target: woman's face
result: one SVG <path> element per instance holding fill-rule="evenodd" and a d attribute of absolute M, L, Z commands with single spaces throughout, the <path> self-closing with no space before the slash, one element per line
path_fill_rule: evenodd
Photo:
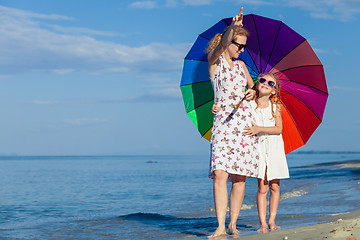
<path fill-rule="evenodd" d="M 229 46 L 229 52 L 232 58 L 238 58 L 240 54 L 240 53 L 244 52 L 246 45 L 247 37 L 242 35 L 237 35 Z"/>

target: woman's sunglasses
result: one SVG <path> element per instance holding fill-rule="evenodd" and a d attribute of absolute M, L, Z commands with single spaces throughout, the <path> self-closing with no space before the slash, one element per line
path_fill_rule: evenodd
<path fill-rule="evenodd" d="M 238 47 L 238 51 L 242 51 L 241 50 L 246 48 L 247 45 L 245 44 L 240 44 L 236 42 L 233 40 L 232 39 L 232 43 Z"/>
<path fill-rule="evenodd" d="M 259 82 L 263 84 L 266 83 L 268 84 L 268 86 L 272 87 L 276 86 L 276 82 L 269 80 L 268 80 L 264 78 L 260 78 L 259 81 Z"/>

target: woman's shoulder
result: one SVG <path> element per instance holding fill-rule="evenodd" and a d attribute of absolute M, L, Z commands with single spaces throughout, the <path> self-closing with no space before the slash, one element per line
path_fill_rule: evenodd
<path fill-rule="evenodd" d="M 245 63 L 241 60 L 236 60 L 236 61 L 243 71 L 245 69 L 246 67 Z"/>
<path fill-rule="evenodd" d="M 245 65 L 244 61 L 243 61 L 239 59 L 235 60 L 241 64 L 241 65 L 245 66 Z"/>

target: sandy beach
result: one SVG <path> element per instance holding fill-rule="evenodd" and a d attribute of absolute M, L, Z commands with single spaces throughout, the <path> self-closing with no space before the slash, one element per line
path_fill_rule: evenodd
<path fill-rule="evenodd" d="M 235 239 L 248 240 L 286 240 L 284 239 L 293 240 L 312 240 L 323 239 L 360 240 L 360 209 L 351 212 L 332 216 L 323 220 L 333 220 L 333 221 L 326 223 L 303 227 L 280 230 L 275 231 L 264 234 L 260 234 L 249 236 L 235 238 Z"/>
<path fill-rule="evenodd" d="M 286 229 L 280 230 L 275 231 L 264 234 L 260 234 L 249 236 L 236 238 L 236 239 L 247 240 L 283 240 L 287 239 L 292 240 L 308 240 L 327 239 L 356 240 L 360 240 L 360 209 L 354 211 L 346 213 L 338 214 L 322 219 L 325 221 L 330 221 L 330 222 L 303 227 Z M 345 162 L 340 162 L 336 164 L 342 168 L 349 168 L 358 169 L 360 168 L 360 164 L 359 160 L 352 160 Z"/>

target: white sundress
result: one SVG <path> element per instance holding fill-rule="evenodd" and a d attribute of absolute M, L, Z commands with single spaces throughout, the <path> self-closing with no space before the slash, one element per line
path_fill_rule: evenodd
<path fill-rule="evenodd" d="M 280 179 L 289 178 L 289 172 L 286 158 L 284 148 L 284 144 L 283 139 L 281 134 L 269 134 L 261 133 L 256 135 L 260 136 L 259 137 L 258 149 L 259 147 L 259 173 L 258 178 L 265 180 L 265 170 L 266 172 L 267 180 L 270 181 L 274 179 Z M 273 106 L 273 111 L 276 112 L 276 105 L 269 102 L 269 106 L 265 108 L 258 108 L 255 101 L 250 101 L 253 111 L 255 119 L 255 123 L 259 126 L 271 127 L 275 125 L 275 119 L 272 115 L 271 109 Z"/>
<path fill-rule="evenodd" d="M 258 177 L 258 162 L 259 156 L 257 148 L 257 136 L 251 136 L 243 135 L 243 129 L 250 126 L 254 119 L 249 101 L 244 101 L 230 120 L 226 120 L 230 114 L 235 109 L 233 108 L 244 96 L 245 88 L 247 84 L 246 77 L 242 66 L 239 61 L 235 61 L 233 70 L 223 56 L 220 56 L 216 72 L 212 80 L 214 90 L 215 100 L 222 109 L 214 116 L 214 120 L 211 138 L 211 156 L 209 177 L 213 177 L 213 171 L 218 170 L 222 170 L 232 174 L 254 177 Z"/>

